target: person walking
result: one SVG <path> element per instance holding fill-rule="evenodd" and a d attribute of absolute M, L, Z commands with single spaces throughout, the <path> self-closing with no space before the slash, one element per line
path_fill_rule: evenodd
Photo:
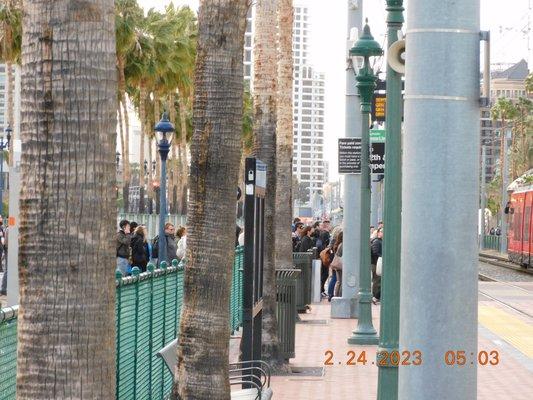
<path fill-rule="evenodd" d="M 183 261 L 186 255 L 186 249 L 187 245 L 186 243 L 187 235 L 187 231 L 185 227 L 179 227 L 176 233 L 178 238 L 179 238 L 177 245 L 177 253 L 176 253 L 178 261 Z"/>
<path fill-rule="evenodd" d="M 306 252 L 314 247 L 313 239 L 312 236 L 313 232 L 313 228 L 310 226 L 305 226 L 302 231 L 301 241 L 300 241 L 299 245 L 298 252 Z"/>
<path fill-rule="evenodd" d="M 132 267 L 138 267 L 142 272 L 146 272 L 149 259 L 149 252 L 147 238 L 147 232 L 146 228 L 142 226 L 138 226 L 135 231 L 131 239 L 131 249 Z"/>
<path fill-rule="evenodd" d="M 376 304 L 380 301 L 381 287 L 381 276 L 377 275 L 376 269 L 378 258 L 382 257 L 382 248 L 383 228 L 378 228 L 376 232 L 376 236 L 371 242 L 371 257 L 372 279 L 372 287 L 373 303 Z"/>
<path fill-rule="evenodd" d="M 331 278 L 328 287 L 328 301 L 330 301 L 334 296 L 338 295 L 338 287 L 340 286 L 342 271 L 342 254 L 343 232 L 342 230 L 338 230 L 334 235 L 330 245 L 333 251 L 334 257 L 330 265 L 330 272 Z"/>
<path fill-rule="evenodd" d="M 3 224 L 3 218 L 0 214 L 0 268 L 3 272 L 2 278 L 0 282 L 0 295 L 6 295 L 7 293 L 7 234 L 7 230 Z"/>
<path fill-rule="evenodd" d="M 116 270 L 121 272 L 123 276 L 126 276 L 128 268 L 129 262 L 131 241 L 130 224 L 128 220 L 122 220 L 119 224 L 119 230 L 116 236 L 116 251 L 117 261 Z"/>

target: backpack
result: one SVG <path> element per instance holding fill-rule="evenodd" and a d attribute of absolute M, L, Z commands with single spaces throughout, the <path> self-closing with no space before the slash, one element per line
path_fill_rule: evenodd
<path fill-rule="evenodd" d="M 329 267 L 334 257 L 334 253 L 333 250 L 329 247 L 326 248 L 320 252 L 320 258 L 324 267 Z"/>
<path fill-rule="evenodd" d="M 158 258 L 158 254 L 159 238 L 159 234 L 152 239 L 152 243 L 151 256 L 153 258 Z"/>

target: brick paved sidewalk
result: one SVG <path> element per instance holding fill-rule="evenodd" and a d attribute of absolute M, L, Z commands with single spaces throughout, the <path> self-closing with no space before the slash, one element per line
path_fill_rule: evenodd
<path fill-rule="evenodd" d="M 301 317 L 306 320 L 326 320 L 328 324 L 296 324 L 296 358 L 291 359 L 291 366 L 308 367 L 319 367 L 324 366 L 326 350 L 332 351 L 334 365 L 325 367 L 323 376 L 279 376 L 273 377 L 271 385 L 274 392 L 274 399 L 307 400 L 375 400 L 377 395 L 377 382 L 378 368 L 371 364 L 375 359 L 376 346 L 349 346 L 346 340 L 356 326 L 357 320 L 330 319 L 330 306 L 326 301 L 318 305 L 313 305 L 310 313 Z M 480 324 L 479 329 L 479 349 L 497 349 L 500 353 L 501 363 L 495 367 L 478 367 L 478 400 L 531 400 L 533 391 L 533 360 L 522 353 L 492 331 Z M 533 320 L 525 321 L 510 310 L 500 306 L 491 301 L 480 301 L 481 306 L 497 310 L 496 314 L 503 312 L 507 318 L 516 319 L 533 328 Z M 357 355 L 366 350 L 367 366 L 352 366 L 346 365 L 349 350 L 355 351 Z M 374 327 L 379 330 L 379 306 L 373 306 Z M 436 400 L 461 400 L 459 399 L 432 399 Z"/>

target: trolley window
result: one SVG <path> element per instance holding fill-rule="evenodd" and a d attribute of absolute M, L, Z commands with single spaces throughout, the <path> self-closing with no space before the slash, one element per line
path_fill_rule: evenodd
<path fill-rule="evenodd" d="M 524 236 L 524 240 L 522 241 L 529 242 L 529 236 L 531 217 L 531 206 L 527 206 L 525 209 L 525 217 Z"/>

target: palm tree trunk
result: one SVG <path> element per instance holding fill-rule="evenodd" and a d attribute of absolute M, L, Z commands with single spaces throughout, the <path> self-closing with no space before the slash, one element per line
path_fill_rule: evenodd
<path fill-rule="evenodd" d="M 276 161 L 276 174 L 275 231 L 274 235 L 275 241 L 275 266 L 289 268 L 293 266 L 292 255 L 291 225 L 292 219 L 292 168 L 293 146 L 293 110 L 292 106 L 293 86 L 293 62 L 292 47 L 293 9 L 292 0 L 278 0 L 278 30 L 279 34 L 278 61 L 278 87 L 276 144 L 277 148 Z"/>
<path fill-rule="evenodd" d="M 129 144 L 130 134 L 128 113 L 127 104 L 127 97 L 125 92 L 122 97 L 122 101 L 124 122 L 124 138 L 123 161 L 123 185 L 124 207 L 126 213 L 131 212 L 129 204 L 129 191 L 131 176 L 131 169 L 129 153 Z"/>
<path fill-rule="evenodd" d="M 277 0 L 258 0 L 256 7 L 256 26 L 254 41 L 255 45 L 254 50 L 254 132 L 255 138 L 254 149 L 255 155 L 267 164 L 267 187 L 265 203 L 265 237 L 272 237 L 275 232 L 275 204 L 277 183 L 276 178 L 276 117 L 277 57 L 276 34 L 276 22 Z M 281 355 L 277 331 L 275 269 L 275 240 L 265 240 L 263 299 L 263 359 L 271 364 L 272 368 L 277 368 Z"/>
<path fill-rule="evenodd" d="M 179 110 L 180 116 L 180 129 L 181 133 L 180 138 L 180 160 L 181 162 L 179 171 L 181 178 L 181 183 L 178 190 L 178 194 L 180 197 L 180 208 L 179 212 L 184 216 L 187 212 L 187 181 L 186 177 L 188 176 L 187 147 L 187 116 L 186 114 L 187 110 L 184 97 L 180 94 L 178 97 Z"/>
<path fill-rule="evenodd" d="M 144 199 L 145 193 L 145 172 L 144 168 L 145 152 L 145 137 L 147 128 L 146 117 L 146 103 L 147 93 L 145 84 L 141 81 L 140 88 L 140 97 L 139 108 L 141 127 L 139 157 L 140 171 L 139 179 L 140 191 L 140 200 L 139 205 L 140 213 L 145 213 L 145 203 Z"/>
<path fill-rule="evenodd" d="M 176 213 L 176 177 L 178 173 L 178 162 L 176 152 L 176 139 L 174 134 L 171 146 L 171 156 L 169 162 L 169 169 L 170 173 L 169 180 L 169 197 L 169 209 L 171 213 Z M 169 117 L 171 122 L 176 126 L 176 109 L 174 105 L 175 103 L 175 96 L 172 92 L 168 97 L 168 102 L 167 107 L 169 111 Z"/>
<path fill-rule="evenodd" d="M 174 393 L 180 400 L 205 399 L 230 400 L 228 367 L 230 326 L 229 321 L 229 301 L 235 240 L 233 229 L 236 223 L 235 208 L 235 192 L 240 154 L 240 143 L 242 127 L 243 89 L 243 52 L 248 0 L 205 0 L 200 3 L 198 22 L 199 27 L 195 78 L 194 133 L 191 148 L 191 172 L 189 176 L 190 200 L 188 216 L 188 263 L 184 279 L 184 300 L 181 319 L 177 369 Z"/>
<path fill-rule="evenodd" d="M 152 166 L 153 156 L 152 158 L 153 150 L 153 144 L 152 139 L 149 135 L 148 138 L 148 144 L 149 142 L 148 151 L 148 192 L 149 206 L 148 211 L 151 215 L 153 212 L 153 200 L 154 192 L 152 184 L 153 180 L 152 178 L 153 174 Z"/>
<path fill-rule="evenodd" d="M 159 192 L 161 184 L 160 180 L 161 176 L 160 169 L 160 164 L 161 160 L 158 151 L 158 146 L 157 137 L 155 137 L 155 159 L 156 163 L 155 180 L 159 182 L 159 187 L 156 187 L 154 191 L 156 208 L 156 213 L 160 213 L 160 201 Z M 160 104 L 155 92 L 154 93 L 154 120 L 156 124 L 161 118 L 160 111 Z"/>
<path fill-rule="evenodd" d="M 114 224 L 110 222 L 116 220 L 115 167 L 116 91 L 114 5 L 111 0 L 97 0 L 90 2 L 26 0 L 24 6 L 22 60 L 22 95 L 21 136 L 23 149 L 21 164 L 23 183 L 20 198 L 19 266 L 20 270 L 20 309 L 18 322 L 17 399 L 115 399 L 115 283 L 113 266 L 115 262 Z"/>

